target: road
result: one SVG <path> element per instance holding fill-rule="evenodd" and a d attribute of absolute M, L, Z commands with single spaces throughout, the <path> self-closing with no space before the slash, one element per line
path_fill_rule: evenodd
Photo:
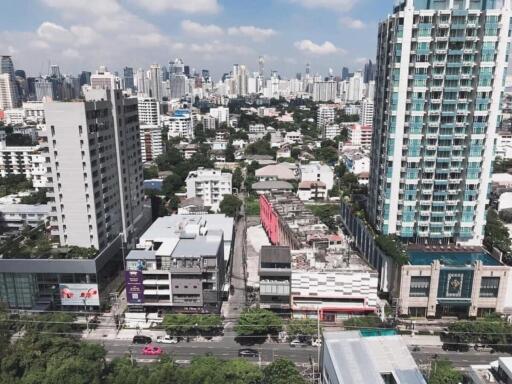
<path fill-rule="evenodd" d="M 245 294 L 245 280 L 244 275 L 245 271 L 244 264 L 244 259 L 246 239 L 246 223 L 243 217 L 237 221 L 236 225 L 231 275 L 230 283 L 234 288 L 234 293 L 229 295 L 228 302 L 223 304 L 222 313 L 226 319 L 231 319 L 238 318 L 242 310 L 245 306 L 246 301 Z"/>
<path fill-rule="evenodd" d="M 174 360 L 181 361 L 189 361 L 195 357 L 211 354 L 222 359 L 230 359 L 238 357 L 238 350 L 246 347 L 235 343 L 222 341 L 223 342 L 181 342 L 178 344 L 164 344 L 160 345 L 167 355 L 172 356 Z M 261 359 L 262 364 L 270 363 L 275 359 L 281 357 L 285 357 L 300 365 L 309 364 L 311 357 L 316 363 L 317 353 L 317 347 L 304 347 L 292 348 L 287 344 L 272 344 L 267 343 L 259 345 L 251 346 L 247 347 L 260 351 Z M 104 345 L 107 351 L 107 358 L 111 359 L 118 357 L 129 356 L 131 348 L 133 354 L 133 358 L 142 361 L 150 361 L 158 359 L 158 357 L 148 356 L 143 356 L 141 352 L 144 346 L 140 345 L 134 345 L 130 341 L 118 340 L 110 341 Z M 258 364 L 259 358 L 248 358 Z"/>
<path fill-rule="evenodd" d="M 443 351 L 441 347 L 433 347 L 426 346 L 420 347 L 420 351 L 415 352 L 411 352 L 415 360 L 418 365 L 427 364 L 433 361 L 433 356 L 437 354 L 439 359 L 446 359 L 452 362 L 456 368 L 467 368 L 471 365 L 484 364 L 488 364 L 489 362 L 497 360 L 501 356 L 510 356 L 506 354 L 492 354 L 488 352 L 479 352 L 475 351 L 463 352 Z"/>

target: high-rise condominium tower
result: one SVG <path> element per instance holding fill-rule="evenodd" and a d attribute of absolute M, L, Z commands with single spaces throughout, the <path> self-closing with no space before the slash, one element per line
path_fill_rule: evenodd
<path fill-rule="evenodd" d="M 379 25 L 378 40 L 374 129 L 369 201 L 370 222 L 383 234 L 396 234 L 407 242 L 423 244 L 457 243 L 463 245 L 481 245 L 483 238 L 496 128 L 501 115 L 501 99 L 507 65 L 510 21 L 510 0 L 403 0 L 394 9 L 394 13 Z"/>
<path fill-rule="evenodd" d="M 102 249 L 122 233 L 127 243 L 132 243 L 141 229 L 143 216 L 142 168 L 137 107 L 137 99 L 123 96 L 122 91 L 106 87 L 85 90 L 85 101 L 67 102 L 49 102 L 44 104 L 47 127 L 46 140 L 49 162 L 47 167 L 51 169 L 50 182 L 53 190 L 49 195 L 52 212 L 51 225 L 53 234 L 59 236 L 61 245 L 72 245 Z"/>

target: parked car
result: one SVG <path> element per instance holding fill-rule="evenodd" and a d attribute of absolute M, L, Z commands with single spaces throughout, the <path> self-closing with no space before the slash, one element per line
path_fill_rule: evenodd
<path fill-rule="evenodd" d="M 156 340 L 157 343 L 170 344 L 176 344 L 178 343 L 178 339 L 176 337 L 172 337 L 168 335 L 164 335 L 166 336 L 158 336 Z"/>
<path fill-rule="evenodd" d="M 316 339 L 311 341 L 311 346 L 316 347 L 320 347 L 322 344 L 322 340 L 320 339 Z"/>
<path fill-rule="evenodd" d="M 155 346 L 148 345 L 143 348 L 142 353 L 144 355 L 154 356 L 158 356 L 162 354 L 163 352 L 162 348 Z"/>
<path fill-rule="evenodd" d="M 134 344 L 150 344 L 152 341 L 151 337 L 143 335 L 137 335 L 133 337 L 132 342 Z"/>
<path fill-rule="evenodd" d="M 241 357 L 259 357 L 259 353 L 258 351 L 254 349 L 247 348 L 245 349 L 240 349 L 238 352 L 238 356 Z"/>
<path fill-rule="evenodd" d="M 307 344 L 303 342 L 298 339 L 294 339 L 294 340 L 290 342 L 290 346 L 293 347 L 306 347 L 307 345 Z"/>

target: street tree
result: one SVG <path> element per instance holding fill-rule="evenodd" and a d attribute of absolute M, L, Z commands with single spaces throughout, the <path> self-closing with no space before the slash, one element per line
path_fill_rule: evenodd
<path fill-rule="evenodd" d="M 457 384 L 461 383 L 463 379 L 463 375 L 460 371 L 456 370 L 450 362 L 446 360 L 434 360 L 431 367 L 429 380 L 429 384 Z"/>
<path fill-rule="evenodd" d="M 312 337 L 316 335 L 318 331 L 317 327 L 317 323 L 312 319 L 293 319 L 288 323 L 287 330 L 288 335 L 293 338 L 302 336 L 307 337 Z"/>
<path fill-rule="evenodd" d="M 283 323 L 281 318 L 277 315 L 269 310 L 257 308 L 250 308 L 242 312 L 238 323 L 235 328 L 238 336 L 264 336 L 269 334 L 274 335 L 278 334 L 283 329 Z"/>
<path fill-rule="evenodd" d="M 306 384 L 305 379 L 301 375 L 294 363 L 287 359 L 280 358 L 275 361 L 266 367 L 263 371 L 263 377 L 262 384 Z"/>

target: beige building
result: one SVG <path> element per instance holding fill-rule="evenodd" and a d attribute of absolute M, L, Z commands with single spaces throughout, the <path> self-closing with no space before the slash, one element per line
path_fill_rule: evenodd
<path fill-rule="evenodd" d="M 409 251 L 410 263 L 402 267 L 399 288 L 398 311 L 400 315 L 408 315 L 414 317 L 437 317 L 448 316 L 471 317 L 480 317 L 490 313 L 505 313 L 510 306 L 508 302 L 507 291 L 511 285 L 511 268 L 504 265 L 482 250 L 464 250 L 427 251 Z"/>

